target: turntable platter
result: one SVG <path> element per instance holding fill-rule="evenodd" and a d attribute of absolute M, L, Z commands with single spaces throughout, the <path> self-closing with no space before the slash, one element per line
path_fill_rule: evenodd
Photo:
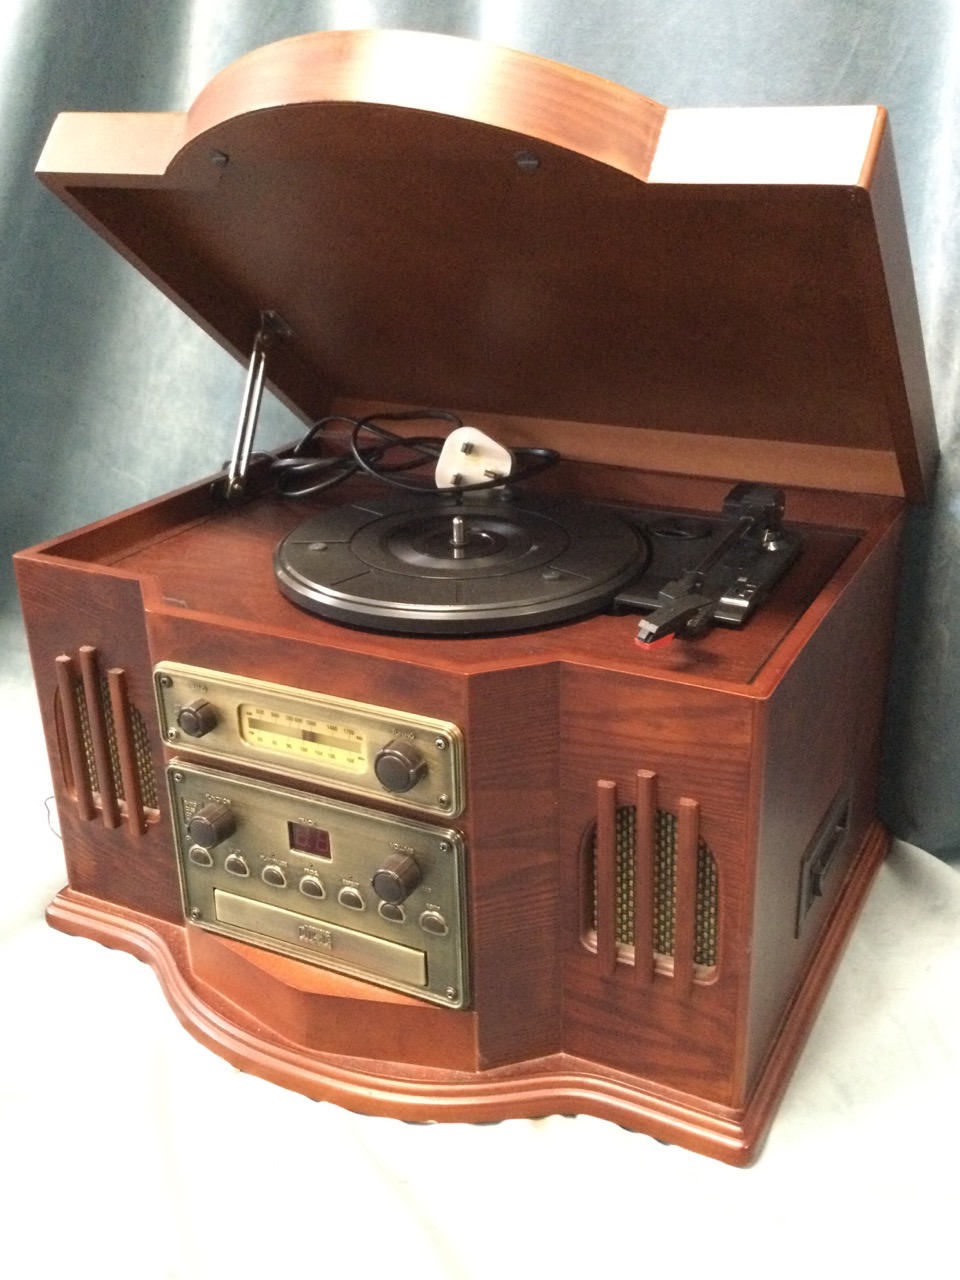
<path fill-rule="evenodd" d="M 627 522 L 611 512 L 567 500 L 525 496 L 522 505 L 496 492 L 467 500 L 439 497 L 420 503 L 395 498 L 330 508 L 297 528 L 276 548 L 275 569 L 282 594 L 306 610 L 343 623 L 392 632 L 459 635 L 512 631 L 572 619 L 602 607 L 644 568 L 644 540 Z"/>

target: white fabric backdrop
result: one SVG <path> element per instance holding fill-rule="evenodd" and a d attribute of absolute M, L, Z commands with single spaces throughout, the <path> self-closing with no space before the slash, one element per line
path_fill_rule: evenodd
<path fill-rule="evenodd" d="M 946 1277 L 956 1275 L 956 1152 L 960 1146 L 960 873 L 927 854 L 902 844 L 882 868 L 758 1163 L 748 1170 L 733 1169 L 588 1117 L 466 1125 L 414 1125 L 353 1115 L 243 1075 L 196 1043 L 178 1024 L 149 968 L 126 955 L 51 931 L 39 917 L 62 878 L 60 846 L 44 815 L 49 785 L 39 730 L 26 730 L 16 759 L 5 765 L 17 818 L 8 834 L 0 930 L 0 1265 L 15 1280 L 259 1280 L 263 1277 L 380 1277 L 391 1280 L 511 1280 L 515 1277 L 737 1276 L 739 1280 L 852 1277 Z M 4 712 L 29 726 L 33 692 L 6 686 Z"/>

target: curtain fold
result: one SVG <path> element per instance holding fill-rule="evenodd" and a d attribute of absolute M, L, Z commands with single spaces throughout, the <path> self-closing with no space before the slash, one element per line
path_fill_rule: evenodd
<path fill-rule="evenodd" d="M 570 0 L 471 0 L 316 0 L 167 0 L 161 5 L 117 5 L 114 0 L 7 0 L 0 21 L 0 435 L 3 451 L 2 535 L 5 552 L 66 530 L 216 469 L 229 453 L 243 376 L 236 365 L 40 187 L 31 172 L 57 110 L 182 110 L 214 72 L 251 48 L 309 30 L 392 25 L 491 40 L 582 67 L 674 106 L 881 102 L 890 110 L 944 458 L 932 504 L 911 516 L 897 653 L 891 687 L 882 808 L 894 832 L 945 857 L 960 857 L 956 762 L 960 755 L 960 458 L 958 454 L 960 270 L 960 183 L 956 140 L 960 118 L 960 6 L 949 0 L 785 0 L 609 0 L 589 6 Z M 266 440 L 286 439 L 297 430 L 283 408 L 272 405 L 265 416 Z M 2 587 L 9 602 L 12 584 L 5 554 Z"/>

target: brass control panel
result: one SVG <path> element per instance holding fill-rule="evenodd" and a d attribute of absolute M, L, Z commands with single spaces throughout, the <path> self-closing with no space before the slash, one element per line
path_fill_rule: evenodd
<path fill-rule="evenodd" d="M 452 818 L 461 814 L 464 804 L 463 738 L 456 726 L 447 722 L 173 662 L 161 662 L 154 671 L 161 730 L 168 744 L 214 757 L 217 762 L 253 765 L 324 782 L 350 794 L 390 800 L 394 805 Z"/>
<path fill-rule="evenodd" d="M 458 832 L 288 788 L 270 785 L 176 760 L 167 769 L 185 913 L 189 921 L 210 930 L 454 1008 L 465 1007 L 469 997 L 464 901 L 463 840 Z"/>

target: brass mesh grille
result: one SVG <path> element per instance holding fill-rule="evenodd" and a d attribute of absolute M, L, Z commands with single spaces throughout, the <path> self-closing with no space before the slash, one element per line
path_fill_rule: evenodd
<path fill-rule="evenodd" d="M 130 706 L 130 725 L 135 747 L 137 773 L 144 807 L 158 809 L 157 785 L 152 765 L 146 723 L 140 711 Z M 89 789 L 98 795 L 101 790 L 94 750 L 89 716 L 82 681 L 77 680 L 73 688 L 76 713 L 81 728 L 85 772 Z M 116 734 L 114 730 L 112 700 L 107 680 L 101 677 L 99 691 L 106 721 L 113 791 L 119 800 L 125 799 Z"/>
<path fill-rule="evenodd" d="M 674 947 L 677 816 L 658 807 L 656 811 L 653 920 L 654 926 L 654 952 L 664 956 L 672 956 Z M 717 964 L 718 946 L 718 886 L 715 860 L 707 844 L 701 838 L 698 848 L 694 964 L 710 968 Z M 617 809 L 616 838 L 616 938 L 619 944 L 632 945 L 634 930 L 634 854 L 636 831 L 636 807 L 622 806 Z M 596 851 L 596 832 L 594 828 L 590 851 L 593 868 L 592 927 L 597 926 Z"/>

